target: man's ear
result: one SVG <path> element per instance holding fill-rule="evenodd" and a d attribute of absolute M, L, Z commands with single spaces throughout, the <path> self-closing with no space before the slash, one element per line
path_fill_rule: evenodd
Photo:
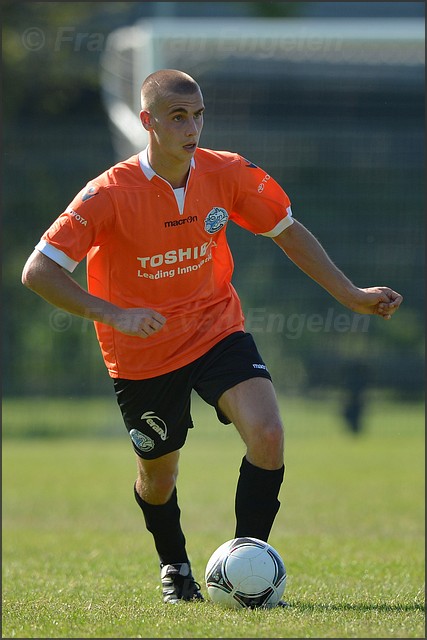
<path fill-rule="evenodd" d="M 143 126 L 146 130 L 151 130 L 152 128 L 152 120 L 151 115 L 148 111 L 144 110 L 143 109 L 140 113 L 140 119 Z"/>

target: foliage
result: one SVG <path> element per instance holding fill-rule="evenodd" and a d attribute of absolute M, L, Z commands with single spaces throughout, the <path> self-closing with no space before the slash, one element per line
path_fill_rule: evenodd
<path fill-rule="evenodd" d="M 3 20 L 3 84 L 8 88 L 7 99 L 4 103 L 4 115 L 6 120 L 36 119 L 47 120 L 72 116 L 78 111 L 87 116 L 99 112 L 99 59 L 113 25 L 118 27 L 132 21 L 136 3 L 128 2 L 6 2 L 2 8 Z"/>
<path fill-rule="evenodd" d="M 7 2 L 2 3 L 3 81 L 8 90 L 7 98 L 4 102 L 4 115 L 6 119 L 34 118 L 49 119 L 71 115 L 77 111 L 94 113 L 99 107 L 99 58 L 105 46 L 107 37 L 111 30 L 130 23 L 143 16 L 156 15 L 156 3 L 112 2 Z M 285 16 L 294 13 L 298 3 L 256 2 L 244 4 L 256 15 L 267 17 Z M 221 7 L 216 13 L 221 16 Z M 236 10 L 239 16 L 238 3 Z"/>

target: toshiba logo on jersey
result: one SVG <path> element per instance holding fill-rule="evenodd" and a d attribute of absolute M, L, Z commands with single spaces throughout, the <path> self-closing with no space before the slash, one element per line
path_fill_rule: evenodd
<path fill-rule="evenodd" d="M 210 242 L 206 242 L 199 246 L 190 247 L 171 250 L 163 254 L 158 254 L 151 256 L 137 258 L 141 267 L 145 269 L 149 267 L 154 268 L 160 267 L 161 265 L 165 264 L 169 265 L 189 260 L 194 260 L 204 256 L 207 254 L 209 248 L 213 243 L 211 240 Z"/>

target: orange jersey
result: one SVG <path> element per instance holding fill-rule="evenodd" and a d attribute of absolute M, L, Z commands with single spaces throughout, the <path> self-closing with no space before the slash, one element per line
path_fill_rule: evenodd
<path fill-rule="evenodd" d="M 107 324 L 95 322 L 95 328 L 107 369 L 112 378 L 143 379 L 164 374 L 192 362 L 229 334 L 244 329 L 244 318 L 238 296 L 232 284 L 233 261 L 226 237 L 226 229 L 229 219 L 255 234 L 274 237 L 293 222 L 289 198 L 277 182 L 264 171 L 237 154 L 199 148 L 193 158 L 185 190 L 175 190 L 149 166 L 146 150 L 114 166 L 90 182 L 76 197 L 45 233 L 36 248 L 71 272 L 86 256 L 88 289 L 90 293 L 123 308 L 144 307 L 154 309 L 166 317 L 166 323 L 160 331 L 144 339 L 119 332 Z"/>

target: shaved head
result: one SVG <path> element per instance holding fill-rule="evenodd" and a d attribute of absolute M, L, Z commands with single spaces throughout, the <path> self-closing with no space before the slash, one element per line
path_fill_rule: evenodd
<path fill-rule="evenodd" d="M 182 71 L 171 69 L 163 69 L 150 74 L 143 82 L 141 90 L 141 108 L 145 111 L 153 111 L 156 107 L 157 103 L 170 94 L 193 94 L 201 90 L 196 81 L 189 75 Z"/>
<path fill-rule="evenodd" d="M 204 108 L 203 97 L 198 83 L 188 74 L 179 70 L 169 69 L 161 69 L 149 75 L 144 81 L 141 88 L 141 110 L 139 115 L 141 123 L 148 135 L 147 157 L 152 169 L 160 176 L 169 182 L 175 188 L 185 186 L 192 158 L 197 149 L 204 120 L 203 116 Z"/>

